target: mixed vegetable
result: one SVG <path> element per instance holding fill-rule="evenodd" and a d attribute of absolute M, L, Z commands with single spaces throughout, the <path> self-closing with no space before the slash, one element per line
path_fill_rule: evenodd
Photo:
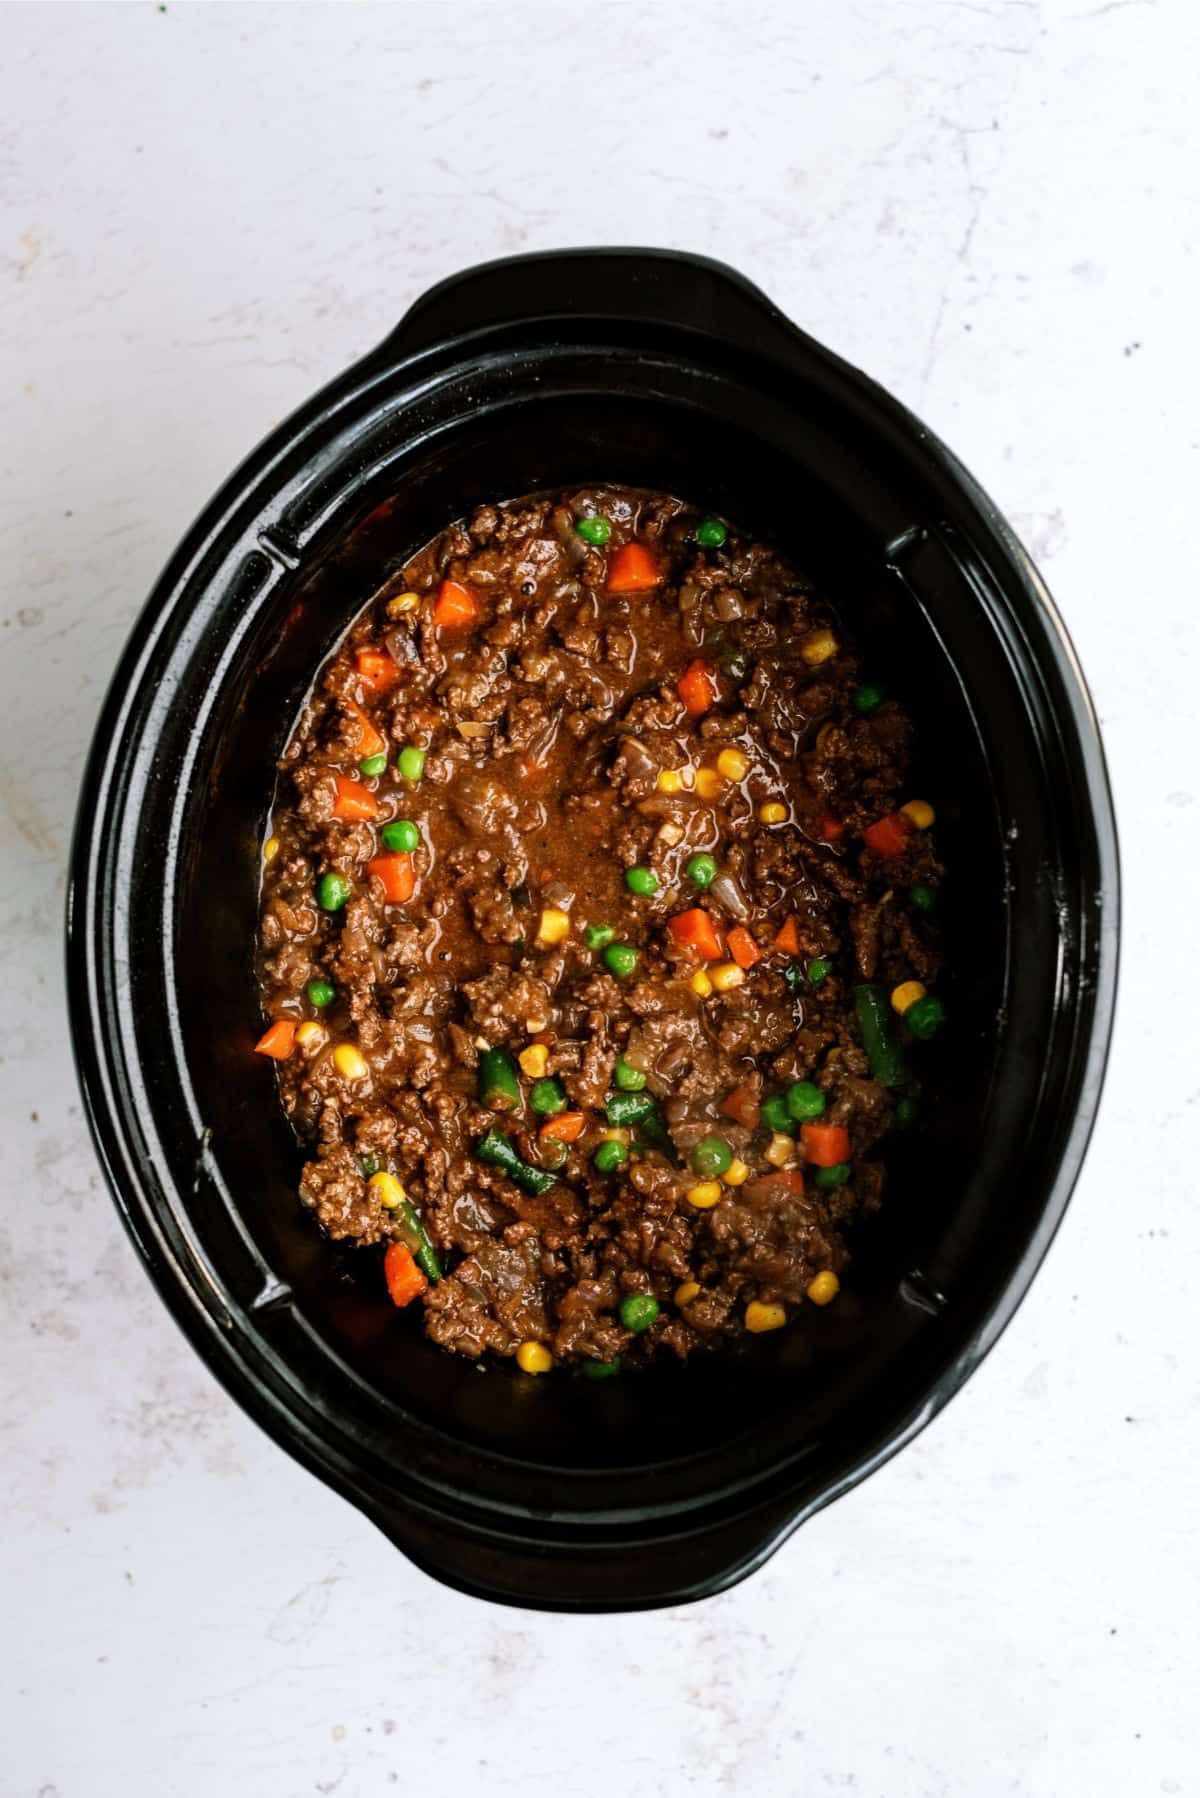
<path fill-rule="evenodd" d="M 913 797 L 873 817 L 840 809 L 835 788 L 806 809 L 754 732 L 726 741 L 713 721 L 745 719 L 742 693 L 755 668 L 751 651 L 699 645 L 668 682 L 680 708 L 674 760 L 651 769 L 652 794 L 703 809 L 706 847 L 690 846 L 667 814 L 650 847 L 618 870 L 611 912 L 583 918 L 566 891 L 527 898 L 528 922 L 510 941 L 519 966 L 569 965 L 613 988 L 612 1008 L 651 968 L 670 983 L 673 1004 L 719 1034 L 724 1005 L 746 988 L 788 995 L 798 1031 L 809 1007 L 839 1008 L 854 1025 L 845 1043 L 863 1054 L 871 1079 L 888 1093 L 895 1126 L 910 1127 L 917 1115 L 915 1057 L 947 1022 L 943 1003 L 914 970 L 898 981 L 863 977 L 852 941 L 829 942 L 780 896 L 765 909 L 747 896 L 745 842 L 802 837 L 810 854 L 860 864 L 872 879 L 885 864 L 899 871 L 879 905 L 904 907 L 919 926 L 936 911 L 938 870 L 929 856 L 912 854 L 936 820 L 930 803 Z M 644 1163 L 667 1172 L 683 1215 L 714 1214 L 769 1182 L 782 1193 L 832 1199 L 856 1180 L 860 1151 L 852 1108 L 841 1097 L 839 1047 L 806 1077 L 773 1086 L 760 1068 L 739 1084 L 709 1093 L 702 1135 L 679 1129 L 667 1106 L 661 1078 L 639 1050 L 636 1030 L 614 1058 L 601 1102 L 575 1103 L 556 1033 L 531 1014 L 521 1042 L 509 1030 L 474 1041 L 474 1106 L 496 1118 L 469 1139 L 474 1162 L 530 1200 L 543 1201 L 564 1183 L 636 1181 Z M 352 1087 L 383 1078 L 381 1040 L 358 1039 L 337 978 L 336 942 L 359 898 L 387 919 L 423 921 L 422 888 L 434 864 L 419 792 L 436 735 L 396 745 L 388 730 L 389 698 L 402 680 L 401 647 L 387 634 L 354 650 L 355 696 L 343 695 L 341 716 L 348 761 L 330 774 L 325 798 L 331 818 L 371 852 L 337 855 L 312 878 L 309 903 L 332 951 L 256 1043 L 257 1052 L 282 1064 L 296 1056 Z M 424 1296 L 443 1278 L 442 1259 L 393 1155 L 372 1159 L 366 1187 L 387 1217 L 383 1280 L 397 1307 Z M 614 522 L 592 509 L 572 525 L 583 553 L 605 557 L 604 590 L 631 602 L 662 587 L 665 567 L 656 544 L 615 538 Z M 431 593 L 402 592 L 386 602 L 389 621 L 425 622 L 441 644 L 467 640 L 489 620 L 489 597 L 448 576 Z M 626 1292 L 615 1305 L 620 1327 L 636 1339 L 704 1302 L 704 1284 L 689 1278 L 667 1293 Z M 834 628 L 820 624 L 802 637 L 799 656 L 814 678 L 845 654 Z M 859 680 L 849 692 L 845 717 L 871 722 L 889 710 L 884 686 Z M 742 1325 L 754 1334 L 779 1329 L 790 1316 L 786 1303 L 762 1297 L 745 1302 Z M 729 544 L 729 526 L 705 516 L 691 533 L 697 550 L 718 555 Z M 530 1337 L 514 1350 L 522 1371 L 539 1375 L 555 1363 L 550 1345 Z M 826 1306 L 840 1289 L 834 1268 L 820 1268 L 804 1288 L 807 1301 Z M 621 1368 L 616 1355 L 584 1361 L 588 1377 L 605 1380 Z M 270 837 L 263 858 L 275 864 L 281 838 Z"/>

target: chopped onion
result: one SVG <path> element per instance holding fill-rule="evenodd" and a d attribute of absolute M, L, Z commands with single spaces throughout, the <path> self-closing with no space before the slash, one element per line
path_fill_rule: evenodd
<path fill-rule="evenodd" d="M 420 658 L 416 640 L 411 632 L 400 627 L 388 630 L 384 635 L 384 644 L 393 660 L 400 665 L 412 665 L 418 663 Z"/>
<path fill-rule="evenodd" d="M 735 879 L 727 872 L 721 872 L 712 882 L 709 888 L 709 893 L 720 905 L 739 921 L 744 921 L 750 916 L 750 908 Z"/>
<path fill-rule="evenodd" d="M 543 898 L 547 904 L 565 911 L 569 911 L 575 900 L 575 889 L 560 882 L 555 881 L 548 884 L 543 891 Z"/>
<path fill-rule="evenodd" d="M 701 597 L 701 590 L 698 584 L 691 582 L 685 582 L 681 587 L 679 593 L 679 606 L 681 611 L 687 612 L 695 608 Z"/>
<path fill-rule="evenodd" d="M 466 740 L 476 740 L 486 737 L 493 727 L 490 723 L 467 721 L 459 721 L 456 726 L 460 734 Z"/>
<path fill-rule="evenodd" d="M 714 608 L 718 619 L 723 622 L 729 622 L 741 618 L 743 614 L 743 605 L 741 596 L 731 588 L 721 588 L 715 597 Z"/>

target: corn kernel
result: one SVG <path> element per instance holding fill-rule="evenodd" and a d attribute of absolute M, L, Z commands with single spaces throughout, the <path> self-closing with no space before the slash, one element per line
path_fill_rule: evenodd
<path fill-rule="evenodd" d="M 531 1079 L 540 1079 L 545 1076 L 548 1062 L 548 1047 L 541 1044 L 532 1044 L 519 1054 L 518 1063 L 522 1072 Z"/>
<path fill-rule="evenodd" d="M 910 980 L 899 984 L 891 990 L 890 1001 L 893 1009 L 901 1015 L 926 994 L 926 988 L 920 981 Z"/>
<path fill-rule="evenodd" d="M 306 1020 L 299 1025 L 296 1032 L 295 1040 L 300 1046 L 305 1047 L 325 1038 L 326 1033 L 322 1025 L 314 1020 Z"/>
<path fill-rule="evenodd" d="M 623 1127 L 610 1127 L 601 1131 L 596 1138 L 596 1142 L 611 1141 L 619 1142 L 628 1145 L 632 1139 L 631 1129 Z"/>
<path fill-rule="evenodd" d="M 731 1187 L 739 1187 L 747 1181 L 750 1171 L 747 1165 L 739 1159 L 735 1158 L 721 1176 L 723 1183 Z"/>
<path fill-rule="evenodd" d="M 704 970 L 697 970 L 691 977 L 690 984 L 692 991 L 700 997 L 705 998 L 710 997 L 714 989 L 709 975 Z"/>
<path fill-rule="evenodd" d="M 679 793 L 683 787 L 683 781 L 681 771 L 674 769 L 661 769 L 658 774 L 656 783 L 658 791 L 670 794 Z"/>
<path fill-rule="evenodd" d="M 674 848 L 682 841 L 684 833 L 681 825 L 673 822 L 666 822 L 659 829 L 656 836 L 656 842 L 667 848 Z"/>
<path fill-rule="evenodd" d="M 396 596 L 388 601 L 385 609 L 389 617 L 396 618 L 411 612 L 417 608 L 420 602 L 418 593 L 409 591 Z"/>
<path fill-rule="evenodd" d="M 806 1289 L 808 1300 L 820 1306 L 828 1304 L 837 1294 L 840 1288 L 838 1276 L 830 1270 L 824 1270 L 816 1275 Z"/>
<path fill-rule="evenodd" d="M 552 946 L 562 941 L 569 931 L 570 921 L 567 912 L 553 906 L 542 909 L 537 934 L 537 942 L 545 946 Z"/>
<path fill-rule="evenodd" d="M 390 1173 L 382 1171 L 372 1175 L 367 1184 L 382 1205 L 389 1210 L 395 1209 L 404 1201 L 406 1194 L 402 1183 Z"/>
<path fill-rule="evenodd" d="M 368 1072 L 367 1063 L 356 1046 L 344 1042 L 334 1049 L 332 1058 L 339 1073 L 346 1079 L 357 1080 L 364 1078 Z"/>
<path fill-rule="evenodd" d="M 717 771 L 726 779 L 732 782 L 739 782 L 745 779 L 750 767 L 749 757 L 738 748 L 725 748 L 719 753 L 716 763 Z"/>
<path fill-rule="evenodd" d="M 781 1328 L 786 1322 L 786 1312 L 782 1304 L 753 1301 L 747 1305 L 745 1315 L 745 1326 L 751 1333 L 762 1333 Z"/>
<path fill-rule="evenodd" d="M 838 645 L 833 633 L 828 629 L 821 629 L 810 633 L 800 644 L 800 653 L 807 665 L 815 667 L 825 662 L 837 653 Z"/>
<path fill-rule="evenodd" d="M 765 1157 L 772 1166 L 780 1169 L 793 1157 L 795 1145 L 792 1138 L 786 1133 L 773 1133 L 770 1144 L 765 1152 Z"/>
<path fill-rule="evenodd" d="M 688 1190 L 686 1196 L 689 1203 L 697 1209 L 708 1209 L 716 1205 L 723 1195 L 720 1183 L 716 1181 L 700 1182 Z"/>
<path fill-rule="evenodd" d="M 691 1302 L 701 1291 L 701 1285 L 693 1279 L 682 1283 L 674 1292 L 674 1302 L 677 1306 L 681 1307 Z"/>
<path fill-rule="evenodd" d="M 263 848 L 263 858 L 266 863 L 271 863 L 278 854 L 280 846 L 279 839 L 275 836 L 271 836 L 265 842 Z"/>
<path fill-rule="evenodd" d="M 717 769 L 701 767 L 695 771 L 694 788 L 698 796 L 707 800 L 716 799 L 727 784 Z"/>
<path fill-rule="evenodd" d="M 528 1340 L 521 1343 L 516 1353 L 517 1364 L 523 1372 L 530 1375 L 538 1375 L 549 1371 L 553 1365 L 553 1356 L 543 1344 L 532 1340 Z"/>
<path fill-rule="evenodd" d="M 788 816 L 787 806 L 779 802 L 766 802 L 759 807 L 758 818 L 761 823 L 768 825 L 772 825 L 785 822 Z"/>
<path fill-rule="evenodd" d="M 715 990 L 722 993 L 732 989 L 743 983 L 746 977 L 743 969 L 735 962 L 727 962 L 714 967 L 710 973 L 711 983 Z"/>
<path fill-rule="evenodd" d="M 900 809 L 902 813 L 917 830 L 928 830 L 935 821 L 935 813 L 933 807 L 925 800 L 912 800 L 903 805 Z"/>

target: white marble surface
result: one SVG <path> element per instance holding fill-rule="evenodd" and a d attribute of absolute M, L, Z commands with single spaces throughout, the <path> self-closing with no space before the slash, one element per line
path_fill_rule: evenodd
<path fill-rule="evenodd" d="M 19 6 L 3 13 L 0 454 L 0 953 L 3 959 L 2 1672 L 0 1790 L 5 1798 L 283 1798 L 429 1787 L 572 1798 L 846 1793 L 876 1798 L 1177 1794 L 1200 1791 L 1195 1694 L 1200 1575 L 1199 1225 L 1200 1063 L 1193 924 L 1197 897 L 1200 401 L 1195 328 L 1200 210 L 1200 15 L 1189 0 L 832 0 L 735 6 L 680 5 Z M 269 426 L 381 334 L 428 283 L 470 261 L 531 247 L 606 241 L 691 246 L 739 265 L 801 322 L 889 384 L 950 440 L 1023 529 L 1065 610 L 1104 718 L 1125 845 L 1127 921 L 1119 1031 L 1101 1123 L 1069 1218 L 1021 1315 L 969 1389 L 913 1449 L 802 1532 L 756 1581 L 701 1608 L 629 1620 L 559 1619 L 493 1610 L 438 1589 L 259 1434 L 220 1392 L 168 1321 L 117 1226 L 82 1124 L 66 1040 L 60 957 L 64 862 L 77 778 L 105 682 L 142 597 L 177 537 L 226 471 Z"/>

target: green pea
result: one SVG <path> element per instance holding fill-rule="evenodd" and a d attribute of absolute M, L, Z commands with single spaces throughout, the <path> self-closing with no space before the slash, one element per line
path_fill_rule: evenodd
<path fill-rule="evenodd" d="M 551 1138 L 539 1142 L 537 1148 L 538 1160 L 543 1167 L 556 1170 L 562 1167 L 569 1158 L 570 1151 L 567 1143 Z"/>
<path fill-rule="evenodd" d="M 616 932 L 614 927 L 605 924 L 589 925 L 584 933 L 589 948 L 596 950 L 603 949 L 614 940 Z"/>
<path fill-rule="evenodd" d="M 627 888 L 633 893 L 640 896 L 650 896 L 658 890 L 659 883 L 657 875 L 650 868 L 636 866 L 625 870 L 625 881 Z"/>
<path fill-rule="evenodd" d="M 832 964 L 827 957 L 817 957 L 809 960 L 806 971 L 808 982 L 814 989 L 820 987 L 831 972 Z"/>
<path fill-rule="evenodd" d="M 578 520 L 575 526 L 576 533 L 586 542 L 597 547 L 607 544 L 611 536 L 611 525 L 607 519 L 598 516 Z"/>
<path fill-rule="evenodd" d="M 395 852 L 412 852 L 419 846 L 420 834 L 418 827 L 411 820 L 399 820 L 384 825 L 380 832 L 380 842 L 385 849 Z"/>
<path fill-rule="evenodd" d="M 785 984 L 791 992 L 795 993 L 803 989 L 806 982 L 806 972 L 802 964 L 796 962 L 788 965 L 783 971 L 783 977 Z"/>
<path fill-rule="evenodd" d="M 314 978 L 307 983 L 305 990 L 306 996 L 310 1004 L 319 1009 L 324 1007 L 331 1003 L 335 996 L 335 990 L 332 984 L 320 978 Z"/>
<path fill-rule="evenodd" d="M 629 1151 L 626 1144 L 618 1140 L 608 1139 L 599 1144 L 593 1157 L 593 1164 L 597 1171 L 603 1174 L 610 1173 L 629 1160 Z"/>
<path fill-rule="evenodd" d="M 328 912 L 334 912 L 340 909 L 346 904 L 351 892 L 351 883 L 347 877 L 339 873 L 331 871 L 324 874 L 319 878 L 316 891 L 319 907 Z"/>
<path fill-rule="evenodd" d="M 832 1166 L 817 1168 L 815 1175 L 815 1185 L 822 1190 L 830 1190 L 838 1188 L 847 1183 L 851 1175 L 851 1167 L 849 1163 L 841 1163 Z"/>
<path fill-rule="evenodd" d="M 725 1173 L 732 1164 L 732 1151 L 724 1139 L 714 1135 L 702 1139 L 693 1149 L 690 1157 L 692 1167 L 696 1174 L 706 1178 L 716 1177 Z"/>
<path fill-rule="evenodd" d="M 658 1301 L 652 1295 L 636 1293 L 627 1295 L 621 1300 L 618 1309 L 620 1320 L 623 1326 L 632 1332 L 639 1334 L 648 1329 L 658 1317 L 660 1308 Z"/>
<path fill-rule="evenodd" d="M 387 767 L 387 757 L 385 753 L 380 753 L 364 759 L 360 763 L 360 771 L 366 778 L 374 778 L 383 774 Z"/>
<path fill-rule="evenodd" d="M 610 972 L 617 977 L 626 977 L 632 974 L 638 963 L 638 951 L 628 944 L 611 943 L 603 952 L 604 963 Z"/>
<path fill-rule="evenodd" d="M 936 893 L 932 887 L 924 883 L 916 883 L 909 890 L 909 898 L 913 908 L 921 912 L 929 912 L 934 908 L 936 901 Z"/>
<path fill-rule="evenodd" d="M 551 1077 L 537 1080 L 532 1087 L 530 1093 L 530 1104 L 535 1113 L 545 1116 L 553 1116 L 565 1110 L 567 1102 L 564 1090 L 558 1080 Z"/>
<path fill-rule="evenodd" d="M 789 1087 L 786 1097 L 786 1104 L 789 1116 L 797 1122 L 812 1121 L 822 1116 L 826 1107 L 825 1095 L 813 1082 L 799 1081 Z"/>
<path fill-rule="evenodd" d="M 852 704 L 859 713 L 865 715 L 875 711 L 884 699 L 883 691 L 874 683 L 862 683 L 855 690 L 852 696 Z"/>
<path fill-rule="evenodd" d="M 695 542 L 703 548 L 719 548 L 726 542 L 728 534 L 726 525 L 714 517 L 707 517 L 700 522 L 695 533 Z"/>
<path fill-rule="evenodd" d="M 641 1070 L 631 1065 L 622 1057 L 618 1057 L 614 1072 L 615 1084 L 619 1090 L 627 1092 L 638 1092 L 645 1088 L 648 1076 Z"/>
<path fill-rule="evenodd" d="M 945 1011 L 941 1001 L 931 994 L 927 994 L 909 1007 L 904 1014 L 904 1021 L 913 1037 L 919 1040 L 928 1040 L 937 1034 L 945 1023 Z"/>
<path fill-rule="evenodd" d="M 415 783 L 422 779 L 426 758 L 426 751 L 410 745 L 401 750 L 397 759 L 397 769 L 402 778 Z"/>
<path fill-rule="evenodd" d="M 587 1360 L 582 1364 L 582 1372 L 585 1377 L 594 1380 L 604 1380 L 618 1375 L 621 1368 L 621 1359 L 618 1355 L 609 1361 Z"/>
<path fill-rule="evenodd" d="M 722 673 L 735 682 L 742 682 L 747 678 L 750 668 L 750 658 L 741 651 L 727 650 L 722 653 L 719 663 Z"/>
<path fill-rule="evenodd" d="M 783 1095 L 772 1095 L 763 1101 L 760 1108 L 760 1121 L 773 1132 L 790 1134 L 794 1132 L 794 1122 L 788 1110 L 786 1101 Z"/>
<path fill-rule="evenodd" d="M 906 1097 L 898 1101 L 895 1110 L 895 1118 L 897 1126 L 902 1129 L 910 1128 L 916 1121 L 919 1113 L 919 1108 L 917 1103 L 914 1099 Z"/>
<path fill-rule="evenodd" d="M 717 875 L 717 863 L 710 854 L 699 854 L 691 857 L 686 866 L 686 875 L 693 885 L 703 890 L 710 886 Z"/>

